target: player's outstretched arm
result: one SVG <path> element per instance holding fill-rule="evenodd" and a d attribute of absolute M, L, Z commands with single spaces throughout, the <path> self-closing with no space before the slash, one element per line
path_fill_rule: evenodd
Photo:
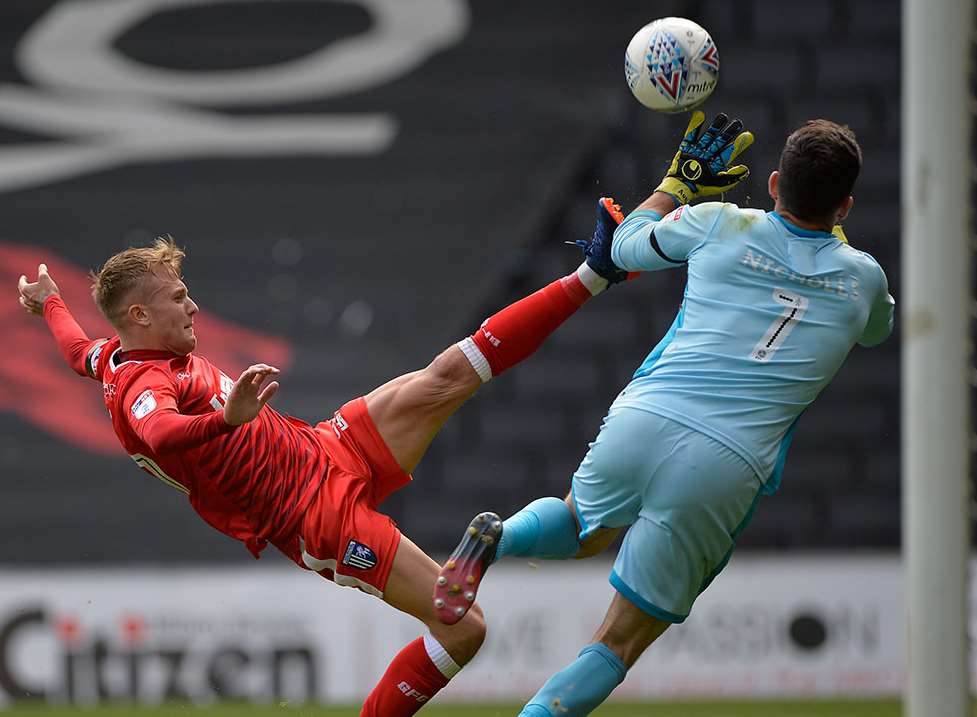
<path fill-rule="evenodd" d="M 18 282 L 19 302 L 28 313 L 44 317 L 66 361 L 73 370 L 80 375 L 95 378 L 94 369 L 88 361 L 92 351 L 105 340 L 91 340 L 74 319 L 61 297 L 58 286 L 48 272 L 46 265 L 42 263 L 38 267 L 37 281 L 30 282 L 25 275 L 21 275 Z"/>
<path fill-rule="evenodd" d="M 675 200 L 673 196 L 662 191 L 657 190 L 633 210 L 635 211 L 648 211 L 653 212 L 662 217 L 676 208 Z"/>
<path fill-rule="evenodd" d="M 245 370 L 234 384 L 229 394 L 224 407 L 224 419 L 228 425 L 235 426 L 252 421 L 268 401 L 277 391 L 280 383 L 272 379 L 280 373 L 279 369 L 265 364 L 256 364 Z"/>
<path fill-rule="evenodd" d="M 654 210 L 636 210 L 627 216 L 614 233 L 611 255 L 616 265 L 630 272 L 643 272 L 677 268 L 686 264 L 696 249 L 707 242 L 720 214 L 729 206 L 719 203 L 705 203 L 694 206 L 682 206 L 664 217 Z"/>
<path fill-rule="evenodd" d="M 28 282 L 26 275 L 21 275 L 18 282 L 18 288 L 21 306 L 29 313 L 42 316 L 44 304 L 48 297 L 61 294 L 53 279 L 48 273 L 46 265 L 42 263 L 38 267 L 38 279 L 34 282 Z"/>

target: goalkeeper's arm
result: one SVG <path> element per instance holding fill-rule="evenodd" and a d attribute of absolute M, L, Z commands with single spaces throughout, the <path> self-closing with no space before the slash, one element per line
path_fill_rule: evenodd
<path fill-rule="evenodd" d="M 653 212 L 661 217 L 670 212 L 676 208 L 676 201 L 673 196 L 663 191 L 657 190 L 633 210 L 635 211 L 646 211 Z"/>
<path fill-rule="evenodd" d="M 644 208 L 661 193 L 656 193 L 651 199 L 626 217 L 614 234 L 611 256 L 616 265 L 627 271 L 653 271 L 683 266 L 696 250 L 706 242 L 726 205 L 714 201 L 692 206 L 683 206 L 675 209 L 664 217 L 657 210 Z M 672 201 L 665 196 L 666 201 Z"/>
<path fill-rule="evenodd" d="M 895 301 L 889 293 L 887 279 L 883 271 L 879 267 L 880 281 L 865 328 L 858 340 L 859 345 L 865 347 L 873 347 L 885 341 L 893 331 Z"/>
<path fill-rule="evenodd" d="M 705 117 L 701 111 L 695 111 L 691 118 L 682 141 L 663 179 L 654 192 L 631 213 L 615 232 L 611 260 L 621 269 L 634 272 L 662 269 L 684 264 L 692 251 L 704 241 L 722 205 L 708 205 L 676 211 L 666 226 L 659 226 L 662 217 L 698 198 L 719 195 L 733 188 L 750 176 L 746 165 L 729 166 L 731 162 L 750 146 L 754 139 L 752 133 L 744 131 L 741 120 L 729 121 L 725 114 L 720 113 L 705 131 L 700 131 Z"/>

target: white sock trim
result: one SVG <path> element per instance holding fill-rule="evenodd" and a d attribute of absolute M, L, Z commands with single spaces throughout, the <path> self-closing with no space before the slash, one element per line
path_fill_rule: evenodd
<path fill-rule="evenodd" d="M 608 280 L 598 274 L 584 262 L 577 269 L 577 275 L 584 287 L 588 289 L 592 295 L 597 295 L 606 289 L 609 284 Z"/>
<path fill-rule="evenodd" d="M 424 645 L 428 655 L 432 662 L 439 670 L 445 678 L 450 680 L 461 670 L 461 666 L 459 666 L 447 652 L 443 646 L 430 633 L 423 636 Z"/>
<path fill-rule="evenodd" d="M 484 384 L 493 378 L 491 368 L 487 360 L 471 337 L 469 337 L 456 344 L 464 354 Z"/>

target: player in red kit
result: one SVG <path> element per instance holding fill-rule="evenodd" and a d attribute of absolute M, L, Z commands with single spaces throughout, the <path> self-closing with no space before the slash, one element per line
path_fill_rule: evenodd
<path fill-rule="evenodd" d="M 196 340 L 193 323 L 197 308 L 180 276 L 184 253 L 167 237 L 146 248 L 130 248 L 111 257 L 95 276 L 92 296 L 118 335 L 93 341 L 74 320 L 43 263 L 34 282 L 19 278 L 20 303 L 27 311 L 44 317 L 64 357 L 76 373 L 101 382 L 115 432 L 126 452 L 147 472 L 186 494 L 195 510 L 213 527 L 243 542 L 256 557 L 269 542 L 299 564 L 341 585 L 356 587 L 419 619 L 430 631 L 405 647 L 394 659 L 363 705 L 362 717 L 404 717 L 415 714 L 475 655 L 485 636 L 485 622 L 477 604 L 452 626 L 439 621 L 431 593 L 440 567 L 377 510 L 383 499 L 412 480 L 410 474 L 443 424 L 483 383 L 532 354 L 547 336 L 594 295 L 626 276 L 610 262 L 610 240 L 622 216 L 610 199 L 600 199 L 595 234 L 584 245 L 586 260 L 577 270 L 491 316 L 473 335 L 442 352 L 425 368 L 401 376 L 342 406 L 331 419 L 314 426 L 284 415 L 265 405 L 278 389 L 278 369 L 264 364 L 252 365 L 234 380 L 194 351 Z"/>

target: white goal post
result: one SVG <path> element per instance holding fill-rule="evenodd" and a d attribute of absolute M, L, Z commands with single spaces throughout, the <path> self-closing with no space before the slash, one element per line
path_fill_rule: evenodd
<path fill-rule="evenodd" d="M 903 548 L 905 557 L 909 639 L 905 709 L 906 717 L 964 717 L 969 716 L 967 562 L 969 550 L 971 391 L 969 387 L 972 259 L 969 199 L 972 167 L 970 65 L 974 0 L 903 0 L 902 175 L 902 274 L 901 319 L 902 341 Z"/>

